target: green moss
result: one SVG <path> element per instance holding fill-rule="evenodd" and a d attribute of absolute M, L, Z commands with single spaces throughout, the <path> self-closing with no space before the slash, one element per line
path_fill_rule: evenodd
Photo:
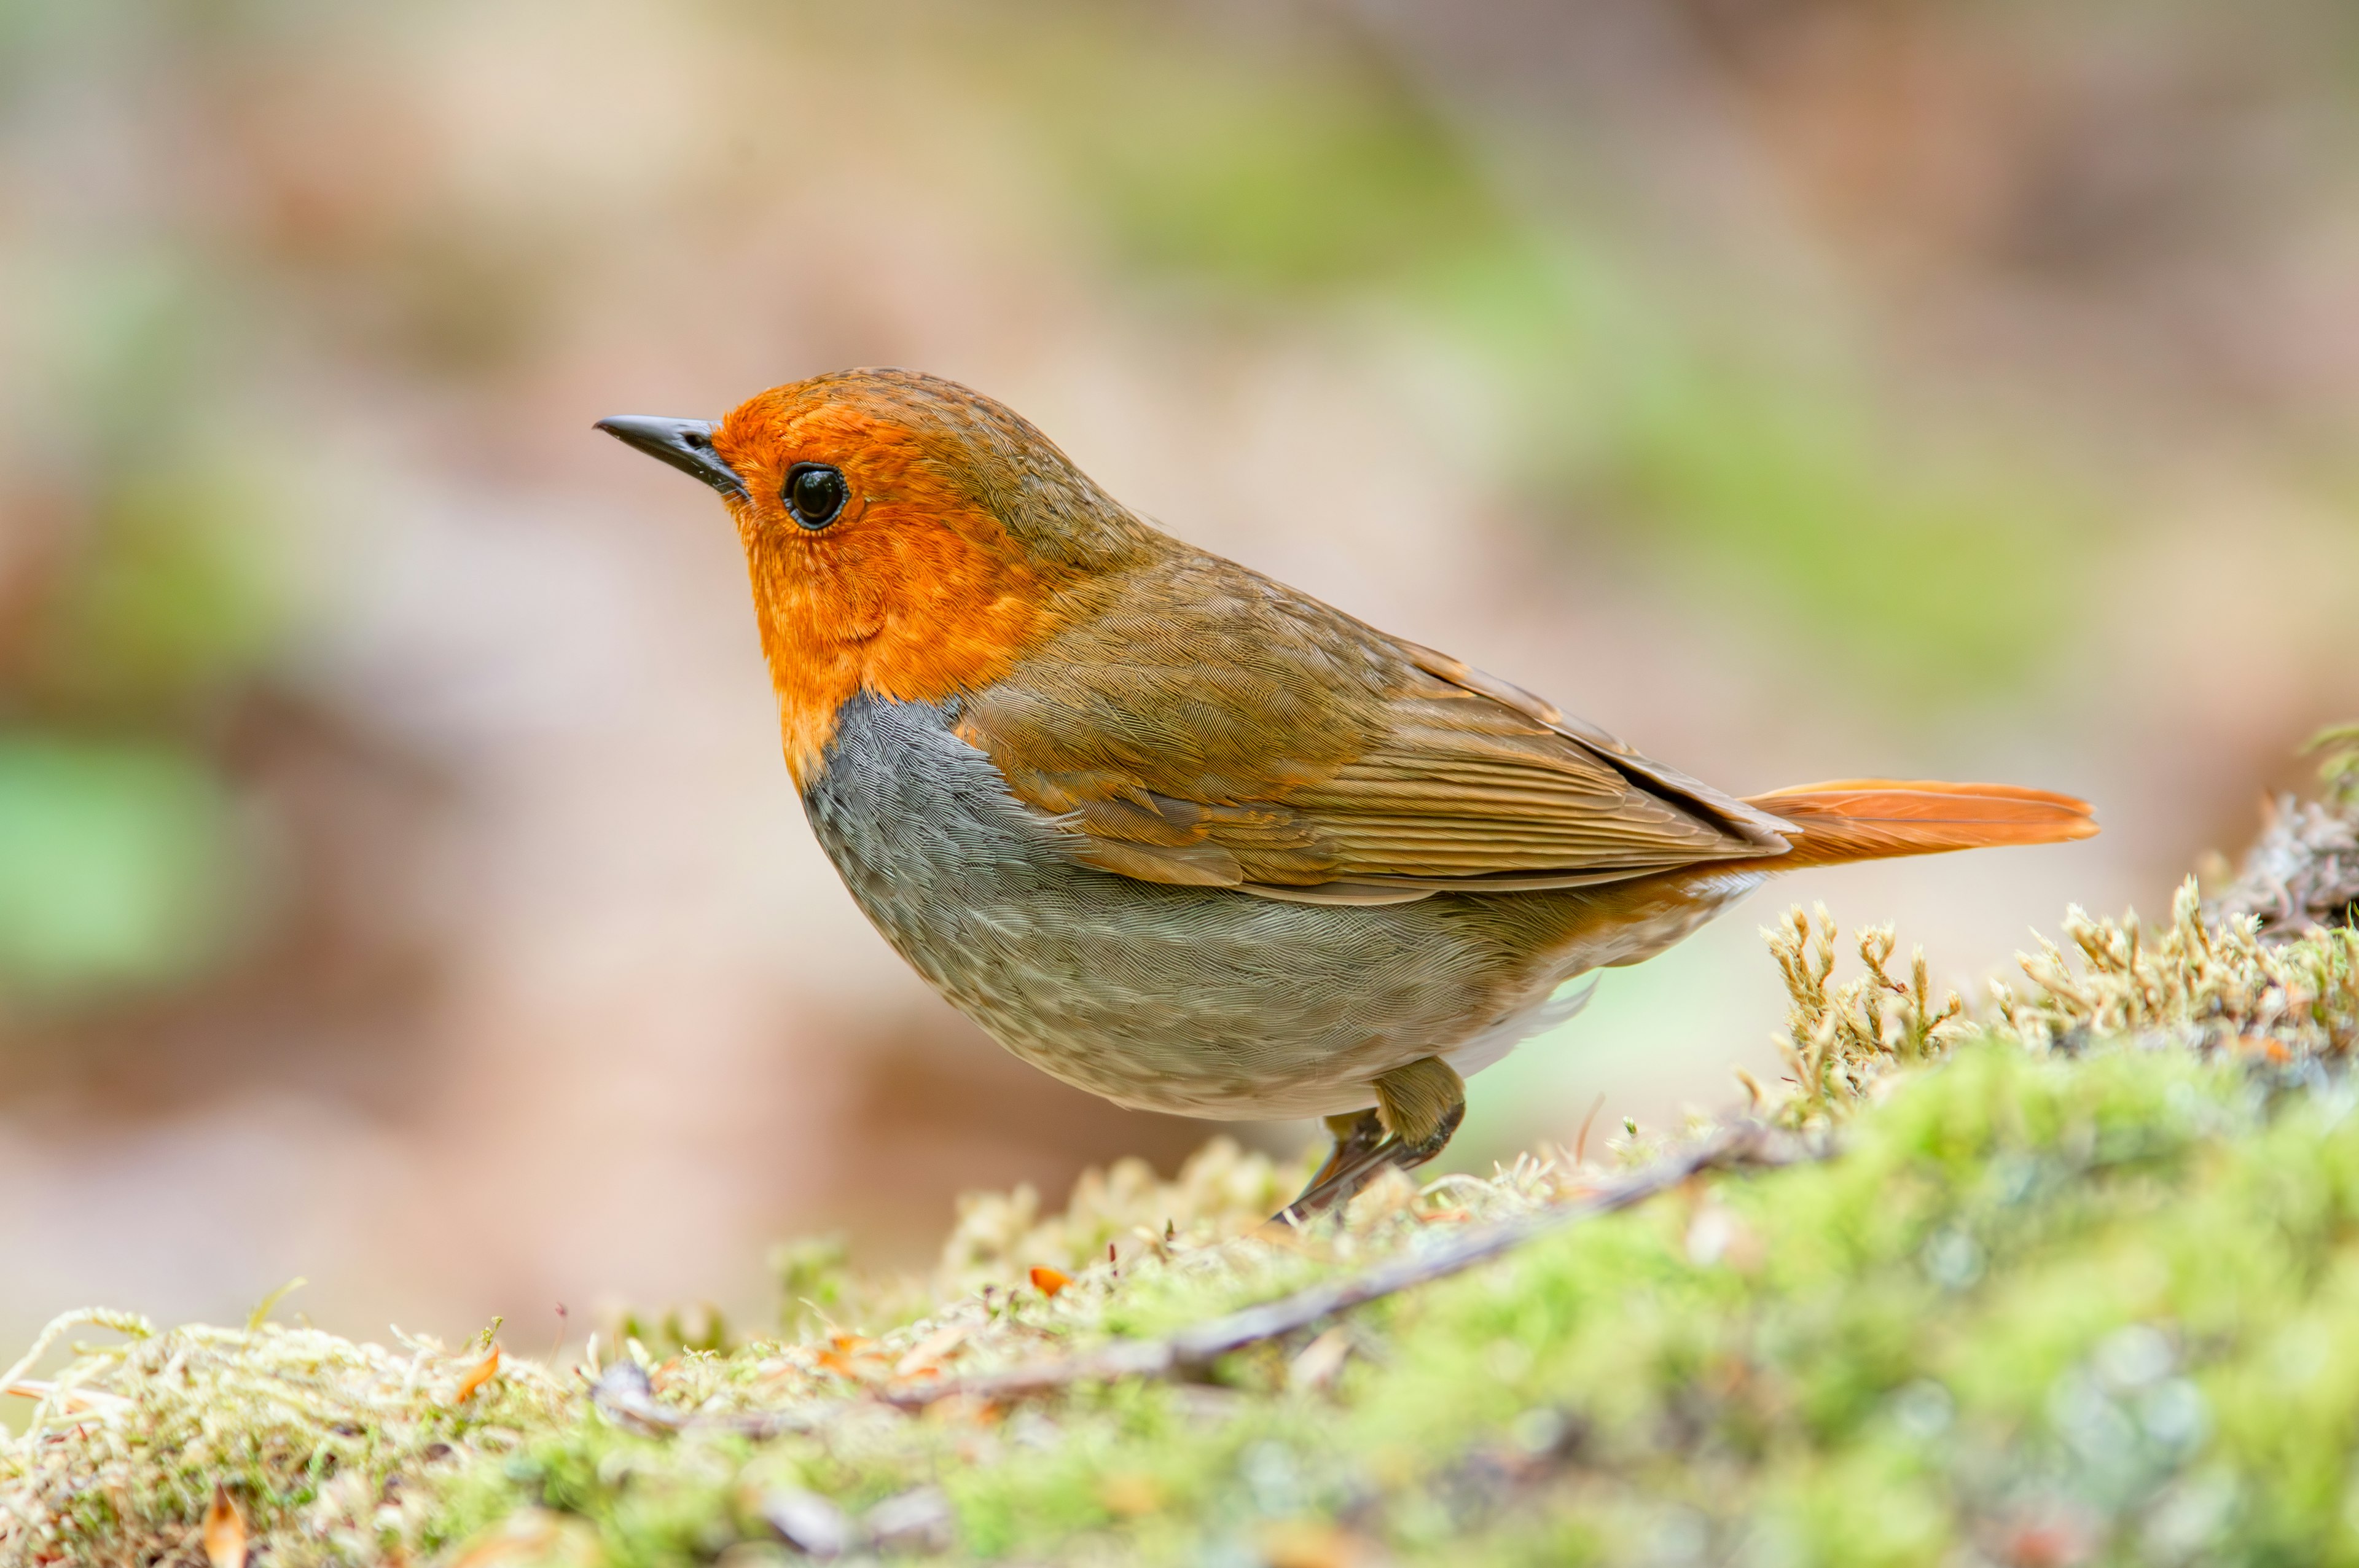
<path fill-rule="evenodd" d="M 585 1422 L 469 1480 L 461 1514 L 480 1522 L 527 1502 L 576 1513 L 595 1524 L 614 1563 L 686 1563 L 749 1521 L 743 1498 L 785 1472 L 858 1509 L 919 1480 L 939 1479 L 956 1508 L 962 1549 L 980 1558 L 1255 1561 L 1274 1532 L 1318 1524 L 1375 1540 L 1405 1560 L 1615 1561 L 1690 1546 L 1829 1563 L 1922 1563 L 2011 1532 L 2065 1531 L 2122 1562 L 2195 1555 L 2205 1561 L 2342 1561 L 2357 1551 L 2343 1507 L 2359 1413 L 2359 1130 L 2345 1087 L 2303 1087 L 2181 1050 L 2112 1046 L 2065 1058 L 1985 1041 L 1909 1079 L 1853 1121 L 1843 1159 L 1743 1178 L 1553 1235 L 1489 1267 L 1359 1314 L 1353 1327 L 1374 1350 L 1326 1393 L 1288 1390 L 1283 1350 L 1240 1356 L 1220 1369 L 1226 1395 L 1155 1384 L 1082 1389 L 981 1426 L 889 1416 L 753 1446 L 732 1438 L 629 1438 Z M 1284 1271 L 1195 1285 L 1198 1313 L 1288 1283 Z M 1188 1286 L 1169 1280 L 1125 1307 L 1160 1324 L 1189 1303 Z"/>
<path fill-rule="evenodd" d="M 399 1351 L 349 1342 L 318 1331 L 259 1323 L 242 1330 L 187 1327 L 160 1332 L 124 1314 L 82 1313 L 60 1317 L 31 1355 L 0 1379 L 40 1399 L 28 1431 L 0 1448 L 0 1562 L 135 1558 L 189 1537 L 218 1489 L 231 1498 L 283 1564 L 371 1562 L 405 1542 L 434 1543 L 447 1533 L 429 1489 L 463 1471 L 470 1457 L 506 1453 L 527 1429 L 554 1426 L 565 1410 L 558 1382 L 532 1363 L 511 1363 L 458 1397 L 485 1358 L 483 1339 L 451 1352 L 429 1340 L 408 1341 Z M 68 1331 L 96 1325 L 126 1336 L 125 1344 L 79 1347 L 73 1361 L 52 1377 L 21 1383 L 49 1345 Z"/>
<path fill-rule="evenodd" d="M 165 1335 L 74 1365 L 47 1386 L 87 1409 L 0 1453 L 0 1502 L 55 1541 L 120 1548 L 180 1539 L 224 1480 L 285 1562 L 419 1560 L 483 1542 L 545 1563 L 686 1565 L 768 1535 L 780 1498 L 818 1494 L 855 1533 L 942 1507 L 962 1557 L 1076 1563 L 1321 1561 L 1358 1550 L 1406 1562 L 2359 1563 L 2359 1119 L 2343 1057 L 2359 1019 L 2346 932 L 2261 949 L 2245 930 L 2201 927 L 2186 899 L 2168 932 L 2075 918 L 2073 950 L 2030 960 L 2034 987 L 1962 1039 L 1927 995 L 1875 1013 L 1809 951 L 1833 934 L 1804 921 L 1779 938 L 1821 1081 L 1769 1107 L 1835 1156 L 1691 1180 L 1632 1210 L 1558 1227 L 1488 1263 L 1221 1360 L 1201 1381 L 1092 1381 L 996 1405 L 956 1396 L 910 1412 L 874 1395 L 1169 1330 L 1421 1246 L 1470 1220 L 1536 1212 L 1615 1172 L 1528 1160 L 1490 1180 L 1372 1188 L 1338 1229 L 1239 1236 L 1281 1173 L 1218 1144 L 1169 1184 L 1128 1169 L 1084 1184 L 1061 1217 L 1024 1193 L 964 1205 L 935 1306 L 890 1332 L 638 1357 L 670 1432 L 599 1411 L 581 1379 L 519 1365 L 482 1411 L 457 1409 L 451 1388 L 473 1351 L 426 1357 L 414 1396 L 389 1392 L 399 1358 L 282 1330 L 175 1332 L 207 1358 L 194 1387 L 162 1377 Z M 853 1312 L 872 1290 L 816 1250 L 791 1253 L 785 1277 Z M 1053 1294 L 1019 1283 L 1029 1260 L 1075 1274 Z M 401 1476 L 398 1519 L 364 1505 Z"/>

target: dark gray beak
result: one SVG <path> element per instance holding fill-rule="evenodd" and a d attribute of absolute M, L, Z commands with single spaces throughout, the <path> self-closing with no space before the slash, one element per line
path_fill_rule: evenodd
<path fill-rule="evenodd" d="M 708 421 L 638 416 L 613 416 L 597 421 L 595 427 L 647 454 L 694 476 L 717 490 L 750 500 L 750 495 L 739 475 L 712 450 L 712 435 L 716 426 Z"/>

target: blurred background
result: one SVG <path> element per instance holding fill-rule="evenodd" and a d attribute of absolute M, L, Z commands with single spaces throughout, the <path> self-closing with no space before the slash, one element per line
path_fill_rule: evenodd
<path fill-rule="evenodd" d="M 1163 5 L 358 0 L 0 1 L 0 1344 L 84 1303 L 233 1322 L 291 1275 L 322 1326 L 464 1334 L 501 1312 L 520 1348 L 613 1297 L 766 1310 L 770 1241 L 839 1227 L 872 1263 L 928 1257 L 959 1189 L 1034 1180 L 1055 1202 L 1082 1164 L 1138 1152 L 1168 1172 L 1213 1128 L 1115 1110 L 1019 1066 L 931 996 L 861 920 L 810 838 L 781 763 L 733 530 L 709 493 L 589 429 L 608 413 L 715 416 L 755 389 L 846 364 L 911 364 L 971 383 L 1025 411 L 1114 492 L 1178 532 L 1548 695 L 1681 767 L 1738 792 L 1851 773 L 2001 779 L 2075 790 L 2102 806 L 2098 841 L 1796 877 L 1653 966 L 1609 974 L 1587 1015 L 1477 1081 L 1462 1166 L 1575 1130 L 1593 1105 L 1657 1124 L 1735 1098 L 1732 1066 L 1772 1071 L 1782 993 L 1755 931 L 1789 900 L 1827 899 L 1849 926 L 1893 918 L 1955 984 L 1978 984 L 2071 901 L 2157 912 L 2201 850 L 2240 847 L 2306 733 L 2359 711 L 2359 13 L 2339 0 L 2040 4 L 2019 0 L 1167 0 Z M 1302 1126 L 1247 1130 L 1290 1152 Z"/>

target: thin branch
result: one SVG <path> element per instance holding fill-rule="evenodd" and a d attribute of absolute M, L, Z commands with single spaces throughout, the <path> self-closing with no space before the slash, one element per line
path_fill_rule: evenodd
<path fill-rule="evenodd" d="M 876 1392 L 875 1398 L 913 1410 L 955 1395 L 996 1400 L 1048 1391 L 1082 1382 L 1190 1374 L 1243 1347 L 1284 1336 L 1373 1301 L 1458 1273 L 1566 1226 L 1626 1208 L 1708 1170 L 1750 1165 L 1782 1165 L 1814 1156 L 1793 1137 L 1748 1119 L 1571 1203 L 1468 1231 L 1438 1248 L 1394 1260 L 1354 1276 L 1313 1285 L 1279 1299 L 1201 1323 L 1163 1339 L 1118 1343 L 1093 1352 L 963 1379 L 947 1379 Z"/>
<path fill-rule="evenodd" d="M 1227 1354 L 1294 1333 L 1360 1305 L 1458 1273 L 1565 1227 L 1634 1206 L 1709 1170 L 1789 1164 L 1822 1152 L 1787 1133 L 1747 1119 L 1577 1200 L 1464 1232 L 1439 1247 L 1197 1325 L 1162 1339 L 1117 1343 L 1084 1355 L 1043 1361 L 987 1374 L 873 1390 L 873 1397 L 900 1408 L 919 1409 L 952 1396 L 1005 1400 L 1092 1381 L 1194 1375 Z M 756 1440 L 814 1428 L 808 1412 L 696 1413 L 673 1410 L 656 1399 L 647 1373 L 636 1360 L 624 1357 L 607 1368 L 591 1390 L 593 1405 L 611 1422 L 645 1430 L 723 1432 Z"/>
<path fill-rule="evenodd" d="M 812 1423 L 799 1412 L 731 1413 L 687 1413 L 664 1405 L 655 1398 L 647 1371 L 627 1355 L 611 1363 L 590 1390 L 592 1403 L 601 1413 L 615 1424 L 663 1431 L 717 1431 L 758 1440 L 811 1429 Z"/>

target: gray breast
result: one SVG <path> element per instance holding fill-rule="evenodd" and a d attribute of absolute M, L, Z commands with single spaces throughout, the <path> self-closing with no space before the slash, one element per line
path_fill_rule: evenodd
<path fill-rule="evenodd" d="M 803 797 L 813 828 L 860 906 L 895 947 L 955 1005 L 1016 1054 L 1065 1081 L 1131 1107 L 1231 1118 L 1325 1114 L 1370 1105 L 1369 1079 L 1410 1060 L 1511 1033 L 1578 964 L 1563 952 L 1538 957 L 1527 920 L 1501 921 L 1494 900 L 1446 897 L 1382 907 L 1332 907 L 1268 900 L 1230 891 L 1157 886 L 1072 863 L 1066 830 L 1010 795 L 992 761 L 951 730 L 955 708 L 859 696 L 843 706 L 821 771 Z M 1574 901 L 1523 894 L 1513 902 L 1535 918 Z"/>

